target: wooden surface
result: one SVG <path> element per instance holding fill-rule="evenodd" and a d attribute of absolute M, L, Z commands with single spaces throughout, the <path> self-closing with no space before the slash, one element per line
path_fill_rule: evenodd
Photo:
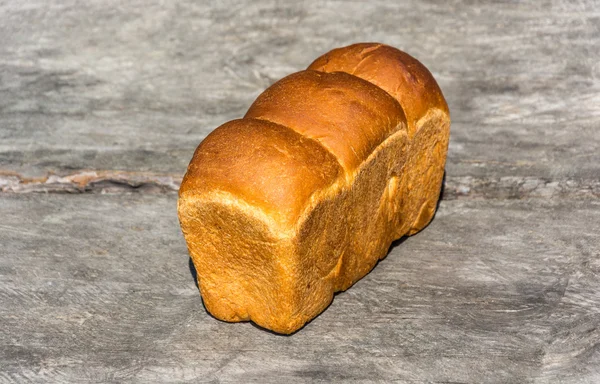
<path fill-rule="evenodd" d="M 265 1 L 244 2 L 74 1 L 0 1 L 0 382 L 343 382 L 478 383 L 483 382 L 600 383 L 600 12 L 595 1 L 486 2 L 482 1 L 416 2 Z M 450 106 L 453 121 L 444 197 L 433 223 L 421 233 L 393 246 L 387 258 L 349 291 L 339 294 L 323 314 L 291 337 L 278 336 L 248 324 L 227 324 L 210 317 L 202 306 L 176 216 L 176 189 L 194 149 L 203 137 L 222 122 L 241 116 L 260 91 L 282 76 L 301 69 L 328 49 L 358 41 L 381 41 L 408 51 L 429 67 L 440 84 Z"/>

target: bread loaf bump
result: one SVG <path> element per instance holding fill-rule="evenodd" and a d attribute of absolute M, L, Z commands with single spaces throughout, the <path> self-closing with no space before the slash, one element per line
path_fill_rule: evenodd
<path fill-rule="evenodd" d="M 447 106 L 439 88 L 426 68 L 413 58 L 394 48 L 379 44 L 356 44 L 332 51 L 318 59 L 306 70 L 291 75 L 275 83 L 256 99 L 243 119 L 228 122 L 210 133 L 196 150 L 180 188 L 178 211 L 183 232 L 198 275 L 199 286 L 206 307 L 215 317 L 227 321 L 250 321 L 279 333 L 292 333 L 323 311 L 332 300 L 334 292 L 347 289 L 371 270 L 379 259 L 385 256 L 392 241 L 404 235 L 417 232 L 431 220 L 439 196 L 448 141 L 450 123 Z"/>
<path fill-rule="evenodd" d="M 394 97 L 402 106 L 407 117 L 410 146 L 406 167 L 400 178 L 400 191 L 398 204 L 402 205 L 402 214 L 397 217 L 399 221 L 397 236 L 416 233 L 429 223 L 434 214 L 441 187 L 448 144 L 450 120 L 448 107 L 440 89 L 430 72 L 418 61 L 404 52 L 386 45 L 374 43 L 361 43 L 333 50 L 317 59 L 308 68 L 326 72 L 345 72 L 366 80 L 380 87 Z"/>

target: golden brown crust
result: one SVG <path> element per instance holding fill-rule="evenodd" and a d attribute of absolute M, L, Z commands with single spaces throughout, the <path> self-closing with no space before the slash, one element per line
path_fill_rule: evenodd
<path fill-rule="evenodd" d="M 181 186 L 178 211 L 183 232 L 198 275 L 199 284 L 206 307 L 215 317 L 228 321 L 251 321 L 279 333 L 292 333 L 323 311 L 332 300 L 334 292 L 346 289 L 371 270 L 378 260 L 384 257 L 391 242 L 404 235 L 417 232 L 431 220 L 439 194 L 448 144 L 450 122 L 446 103 L 430 72 L 412 57 L 389 46 L 367 43 L 336 49 L 316 60 L 308 70 L 293 74 L 276 83 L 259 96 L 243 119 L 230 122 L 216 129 L 198 146 Z"/>
<path fill-rule="evenodd" d="M 197 194 L 217 190 L 227 192 L 244 200 L 248 203 L 257 206 L 276 219 L 286 224 L 294 224 L 309 198 L 313 193 L 330 185 L 343 173 L 336 159 L 317 142 L 283 126 L 262 120 L 250 119 L 232 120 L 222 125 L 206 137 L 196 150 L 180 188 L 180 194 L 192 190 Z"/>
<path fill-rule="evenodd" d="M 449 138 L 450 117 L 447 104 L 437 83 L 428 69 L 412 56 L 395 48 L 380 43 L 359 43 L 345 47 L 334 49 L 315 60 L 308 68 L 326 72 L 345 72 L 361 78 L 378 86 L 394 97 L 402 106 L 407 117 L 409 137 L 411 141 L 406 168 L 400 179 L 398 202 L 402 207 L 401 213 L 397 218 L 397 236 L 414 234 L 426 226 L 433 217 L 441 186 Z"/>
<path fill-rule="evenodd" d="M 387 45 L 376 43 L 358 43 L 346 47 L 334 49 L 315 60 L 308 68 L 314 70 L 326 72 L 345 72 L 371 82 L 384 90 L 398 100 L 406 115 L 409 126 L 409 138 L 415 134 L 418 120 L 425 115 L 430 108 L 437 108 L 449 114 L 447 104 L 437 83 L 428 69 L 416 59 L 406 53 Z"/>
<path fill-rule="evenodd" d="M 182 228 L 192 260 L 198 273 L 198 282 L 206 308 L 216 317 L 225 321 L 244 321 L 251 320 L 258 324 L 281 333 L 288 333 L 292 329 L 298 328 L 307 320 L 292 315 L 294 306 L 293 300 L 296 277 L 289 267 L 293 261 L 292 240 L 283 233 L 254 206 L 247 204 L 233 195 L 223 192 L 195 194 L 193 190 L 183 193 L 178 200 L 178 210 Z"/>
<path fill-rule="evenodd" d="M 288 76 L 275 83 L 260 95 L 247 112 L 244 118 L 254 118 L 268 120 L 288 127 L 305 136 L 317 140 L 335 156 L 346 171 L 350 173 L 366 160 L 370 153 L 397 129 L 405 129 L 405 118 L 401 107 L 390 95 L 365 80 L 343 73 L 325 73 L 313 71 L 301 71 Z"/>
<path fill-rule="evenodd" d="M 390 243 L 394 238 L 393 218 L 399 214 L 393 200 L 396 193 L 395 178 L 406 159 L 407 135 L 404 130 L 399 130 L 383 142 L 358 169 L 350 184 L 344 178 L 311 196 L 295 230 L 284 229 L 258 206 L 249 204 L 237 196 L 224 191 L 187 189 L 181 193 L 178 203 L 179 218 L 191 257 L 198 272 L 198 281 L 206 307 L 215 317 L 227 321 L 240 321 L 251 320 L 259 325 L 280 333 L 293 333 L 327 307 L 336 291 L 345 290 L 371 270 L 378 260 L 385 256 Z"/>

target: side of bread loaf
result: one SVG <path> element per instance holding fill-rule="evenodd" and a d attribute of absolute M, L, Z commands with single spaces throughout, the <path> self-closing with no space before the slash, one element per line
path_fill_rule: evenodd
<path fill-rule="evenodd" d="M 198 147 L 182 183 L 178 205 L 179 218 L 198 277 L 200 289 L 207 309 L 217 318 L 228 321 L 252 320 L 259 325 L 280 333 L 293 333 L 326 308 L 336 291 L 345 290 L 371 270 L 378 260 L 385 256 L 391 242 L 409 232 L 417 231 L 431 219 L 438 196 L 431 189 L 437 185 L 438 194 L 444 165 L 449 123 L 447 108 L 437 85 L 427 70 L 417 61 L 417 74 L 412 74 L 417 84 L 434 81 L 435 88 L 413 99 L 397 95 L 415 91 L 402 81 L 393 83 L 385 77 L 403 76 L 413 62 L 397 56 L 395 48 L 380 45 L 364 44 L 335 50 L 317 60 L 306 70 L 291 75 L 274 84 L 258 97 L 243 119 L 227 123 L 213 131 Z M 366 51 L 380 55 L 369 71 L 356 71 L 369 62 L 361 57 Z M 410 197 L 417 183 L 426 196 Z M 411 147 L 415 143 L 420 146 L 419 154 Z M 430 97 L 437 91 L 440 98 Z M 391 85 L 388 89 L 377 82 Z"/>
<path fill-rule="evenodd" d="M 447 104 L 437 83 L 427 68 L 411 56 L 393 47 L 376 43 L 359 43 L 347 47 L 335 49 L 317 59 L 308 68 L 326 72 L 345 72 L 366 80 L 380 87 L 394 97 L 402 106 L 407 118 L 410 145 L 405 172 L 401 175 L 399 185 L 398 203 L 402 208 L 402 213 L 398 217 L 397 236 L 414 234 L 426 226 L 433 217 L 441 188 L 449 138 L 450 118 Z"/>

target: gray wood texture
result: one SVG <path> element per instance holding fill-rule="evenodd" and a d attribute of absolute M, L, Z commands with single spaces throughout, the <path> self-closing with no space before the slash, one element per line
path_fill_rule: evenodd
<path fill-rule="evenodd" d="M 398 244 L 376 268 L 349 290 L 336 296 L 328 310 L 289 338 L 273 334 L 246 323 L 230 324 L 213 319 L 204 309 L 189 268 L 185 245 L 178 227 L 174 195 L 5 195 L 0 201 L 1 226 L 0 239 L 6 256 L 0 259 L 1 374 L 0 381 L 101 382 L 107 381 L 170 382 L 188 381 L 294 383 L 356 380 L 368 382 L 538 382 L 595 383 L 600 377 L 600 270 L 598 221 L 600 201 L 444 200 L 433 222 L 425 231 Z"/>
<path fill-rule="evenodd" d="M 600 8 L 595 1 L 355 1 L 205 1 L 29 0 L 0 2 L 0 382 L 224 382 L 293 383 L 316 382 L 497 383 L 600 383 Z M 449 103 L 453 121 L 443 200 L 432 224 L 419 234 L 394 245 L 386 259 L 348 291 L 339 294 L 324 313 L 291 337 L 278 336 L 249 324 L 226 324 L 211 317 L 203 308 L 176 215 L 176 190 L 195 147 L 214 127 L 242 115 L 257 95 L 272 82 L 309 64 L 328 49 L 359 41 L 379 41 L 401 48 L 418 58 L 434 73 Z"/>
<path fill-rule="evenodd" d="M 292 2 L 270 1 L 167 2 L 132 0 L 124 2 L 116 0 L 86 1 L 49 1 L 6 2 L 0 5 L 0 80 L 0 167 L 24 177 L 71 173 L 83 169 L 141 171 L 181 176 L 199 140 L 223 122 L 242 116 L 256 96 L 275 80 L 309 65 L 313 59 L 332 48 L 359 41 L 379 41 L 404 49 L 422 61 L 433 72 L 449 102 L 453 120 L 448 172 L 452 177 L 496 178 L 533 176 L 548 180 L 596 180 L 600 155 L 596 145 L 600 139 L 600 12 L 595 1 L 557 1 L 505 2 L 465 1 L 391 2 L 383 0 L 365 2 L 321 1 Z"/>

